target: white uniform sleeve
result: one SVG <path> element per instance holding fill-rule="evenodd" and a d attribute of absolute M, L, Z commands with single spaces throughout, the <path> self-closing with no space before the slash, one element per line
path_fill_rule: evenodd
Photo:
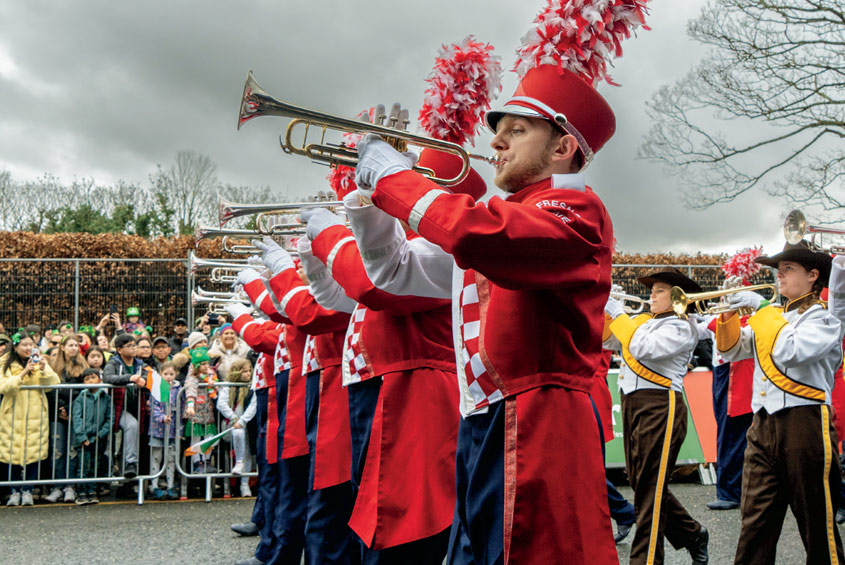
<path fill-rule="evenodd" d="M 344 201 L 346 212 L 369 278 L 377 288 L 398 296 L 415 296 L 433 298 L 451 298 L 452 275 L 454 259 L 438 246 L 422 238 L 408 240 L 399 221 L 372 205 L 359 206 L 356 199 L 347 197 Z"/>
<path fill-rule="evenodd" d="M 778 335 L 776 342 L 772 350 L 772 358 L 777 365 L 787 369 L 816 361 L 841 343 L 841 323 L 826 310 L 821 308 L 813 312 L 807 313 L 805 318 L 798 324 L 788 324 L 782 328 Z"/>
<path fill-rule="evenodd" d="M 754 335 L 753 331 L 750 327 L 746 326 L 741 328 L 740 333 L 740 338 L 732 349 L 723 352 L 719 352 L 727 362 L 735 362 L 754 357 Z"/>
<path fill-rule="evenodd" d="M 304 271 L 309 282 L 310 290 L 316 302 L 321 306 L 327 309 L 351 313 L 356 306 L 356 302 L 346 295 L 342 287 L 330 276 L 327 266 L 311 253 L 301 252 L 300 257 Z"/>
<path fill-rule="evenodd" d="M 674 357 L 682 353 L 691 353 L 694 349 L 699 337 L 693 333 L 693 327 L 688 321 L 680 319 L 674 319 L 658 325 L 651 331 L 641 331 L 648 328 L 642 326 L 634 333 L 629 346 L 629 351 L 636 359 L 644 361 L 657 361 Z"/>
<path fill-rule="evenodd" d="M 621 351 L 622 347 L 620 342 L 612 332 L 609 337 L 609 338 L 602 343 L 602 348 L 606 350 L 615 351 Z"/>

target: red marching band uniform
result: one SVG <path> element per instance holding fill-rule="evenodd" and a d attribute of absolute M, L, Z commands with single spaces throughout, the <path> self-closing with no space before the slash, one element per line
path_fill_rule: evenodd
<path fill-rule="evenodd" d="M 451 523 L 454 506 L 454 464 L 459 414 L 454 402 L 458 392 L 455 376 L 448 301 L 408 296 L 395 296 L 377 289 L 368 278 L 352 234 L 345 226 L 335 226 L 322 231 L 312 242 L 313 255 L 326 264 L 331 275 L 358 305 L 353 313 L 348 335 L 345 386 L 380 377 L 382 385 L 373 419 L 361 482 L 350 526 L 370 549 L 380 550 L 426 538 L 445 531 Z"/>

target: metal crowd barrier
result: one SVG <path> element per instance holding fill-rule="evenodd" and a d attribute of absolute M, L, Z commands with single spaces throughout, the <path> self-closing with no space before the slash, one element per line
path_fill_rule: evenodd
<path fill-rule="evenodd" d="M 42 403 L 47 402 L 50 408 L 47 414 L 41 409 L 37 415 L 26 414 L 25 432 L 37 422 L 40 448 L 44 434 L 48 436 L 48 455 L 42 460 L 39 455 L 31 465 L 36 465 L 36 476 L 34 480 L 26 480 L 25 468 L 11 463 L 17 455 L 14 424 L 11 431 L 8 450 L 0 449 L 0 465 L 6 465 L 0 475 L 0 487 L 16 488 L 25 485 L 47 487 L 47 491 L 89 483 L 108 484 L 137 482 L 137 504 L 143 504 L 147 494 L 145 486 L 157 484 L 166 473 L 170 450 L 176 450 L 175 471 L 179 480 L 179 499 L 187 499 L 189 479 L 205 479 L 205 501 L 212 501 L 214 479 L 223 479 L 223 497 L 230 497 L 230 479 L 257 476 L 255 470 L 238 475 L 230 473 L 234 463 L 230 433 L 215 446 L 209 457 L 215 465 L 212 473 L 209 468 L 194 473 L 190 465 L 185 465 L 182 453 L 186 447 L 201 439 L 177 433 L 172 444 L 168 440 L 171 426 L 179 424 L 179 431 L 183 431 L 186 424 L 183 411 L 185 387 L 181 387 L 180 394 L 169 402 L 175 402 L 179 421 L 172 421 L 165 426 L 161 465 L 154 474 L 149 473 L 153 460 L 153 446 L 147 445 L 150 467 L 141 470 L 142 438 L 146 438 L 152 413 L 149 394 L 143 389 L 130 385 L 141 394 L 136 395 L 135 414 L 144 414 L 142 419 L 145 429 L 141 431 L 138 417 L 127 418 L 131 413 L 125 393 L 118 412 L 114 399 L 117 393 L 131 388 L 101 383 L 96 385 L 72 384 L 21 386 L 17 395 L 0 396 L 0 402 L 12 402 L 11 413 L 13 423 L 19 411 L 18 400 L 24 391 L 42 391 Z M 109 402 L 107 414 L 110 422 L 107 435 L 96 439 L 93 450 L 97 457 L 92 476 L 84 477 L 79 475 L 85 464 L 86 451 L 73 445 L 74 402 L 85 389 L 103 389 L 98 402 Z M 127 439 L 133 436 L 136 461 L 136 476 L 130 479 L 125 476 L 126 469 Z M 219 382 L 212 385 L 200 384 L 200 387 L 229 387 L 233 391 L 239 387 L 249 387 L 248 383 Z M 227 428 L 225 420 L 215 406 L 213 410 L 215 422 L 218 432 Z M 26 435 L 22 444 L 24 450 L 22 461 L 27 461 L 28 439 Z M 17 467 L 21 474 L 20 480 L 12 480 L 13 467 Z M 247 458 L 255 458 L 251 452 L 247 440 Z M 57 502 L 64 500 L 64 490 Z M 253 459 L 252 469 L 257 469 Z M 48 493 L 42 491 L 42 499 Z"/>

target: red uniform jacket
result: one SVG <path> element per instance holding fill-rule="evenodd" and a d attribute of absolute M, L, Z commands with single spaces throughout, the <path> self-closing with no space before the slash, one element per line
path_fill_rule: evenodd
<path fill-rule="evenodd" d="M 459 413 L 453 400 L 458 394 L 449 300 L 393 295 L 376 288 L 367 275 L 359 250 L 349 229 L 343 226 L 333 226 L 320 233 L 312 243 L 312 253 L 327 265 L 329 272 L 351 298 L 359 303 L 352 315 L 344 352 L 354 352 L 344 360 L 345 384 L 381 376 L 383 380 L 372 424 L 361 484 L 349 524 L 369 548 L 382 549 L 415 541 L 439 533 L 450 526 L 455 504 L 455 461 Z"/>
<path fill-rule="evenodd" d="M 350 481 L 351 455 L 351 441 L 348 398 L 342 386 L 342 373 L 341 369 L 343 344 L 350 317 L 349 313 L 328 310 L 317 304 L 307 286 L 301 280 L 293 268 L 282 271 L 270 280 L 270 287 L 283 314 L 298 329 L 308 335 L 303 362 L 302 376 L 321 369 L 319 392 L 319 408 L 317 418 L 317 431 L 314 459 L 312 489 L 318 490 Z"/>

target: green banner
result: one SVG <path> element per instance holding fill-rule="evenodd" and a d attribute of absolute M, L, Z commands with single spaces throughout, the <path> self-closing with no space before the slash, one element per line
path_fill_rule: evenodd
<path fill-rule="evenodd" d="M 625 464 L 621 410 L 620 392 L 618 388 L 618 370 L 611 370 L 606 377 L 613 401 L 612 413 L 613 421 L 614 439 L 606 443 L 606 467 L 611 468 L 623 468 Z M 686 438 L 681 447 L 677 461 L 677 465 L 704 463 L 705 459 L 692 417 L 692 413 L 687 403 L 688 413 L 688 421 Z M 684 401 L 688 402 L 684 394 Z"/>

